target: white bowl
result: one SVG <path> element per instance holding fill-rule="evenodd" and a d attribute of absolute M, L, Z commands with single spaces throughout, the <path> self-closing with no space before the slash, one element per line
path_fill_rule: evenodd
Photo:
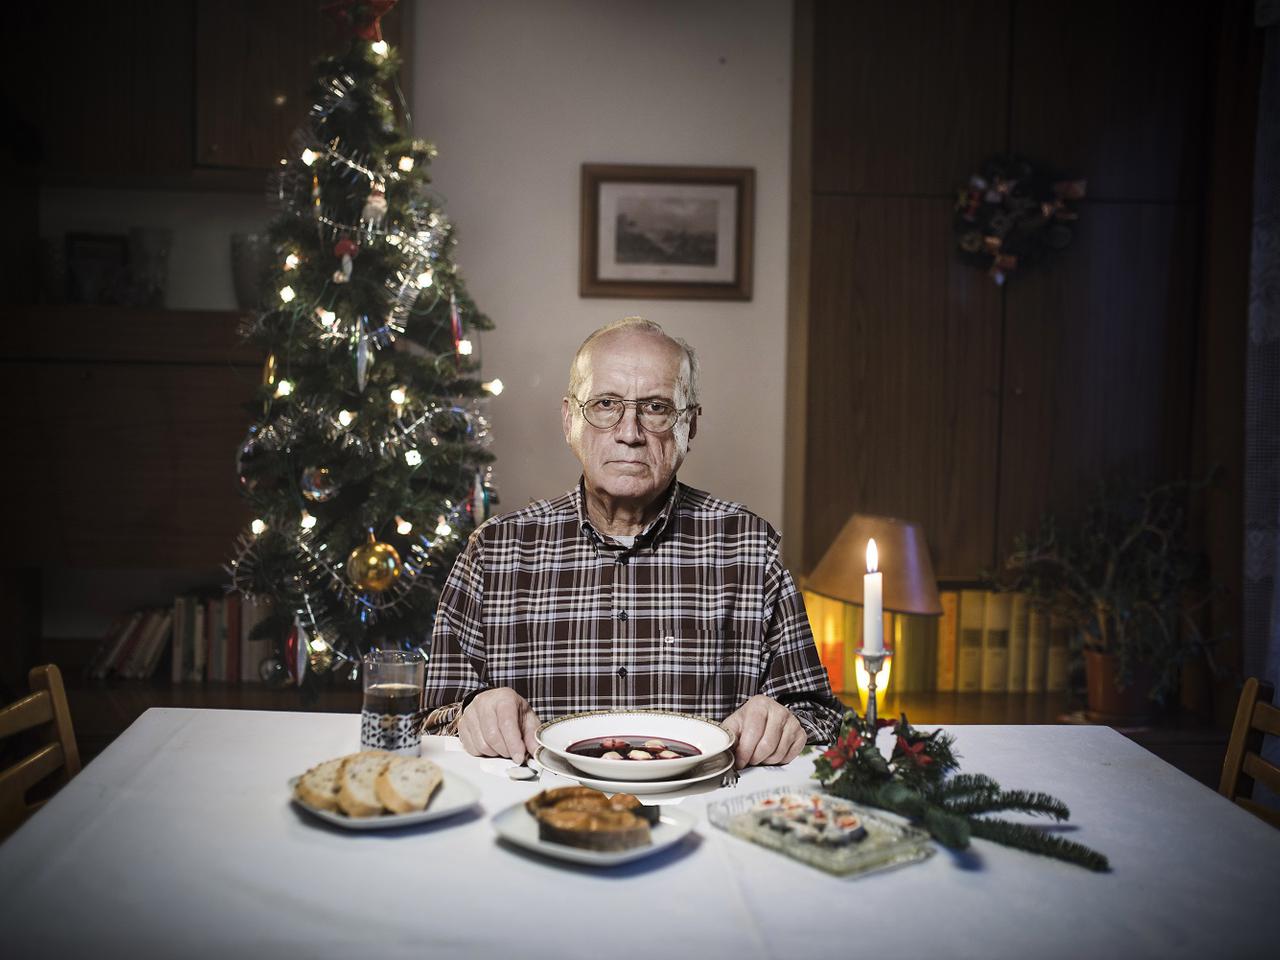
<path fill-rule="evenodd" d="M 599 711 L 569 715 L 541 724 L 535 736 L 543 747 L 574 768 L 599 779 L 622 781 L 646 781 L 673 778 L 685 773 L 711 757 L 731 748 L 737 738 L 718 723 L 689 715 L 657 710 L 632 710 L 628 711 Z M 698 749 L 699 754 L 671 759 L 621 760 L 590 757 L 568 752 L 568 747 L 583 740 L 611 736 L 681 741 Z"/>

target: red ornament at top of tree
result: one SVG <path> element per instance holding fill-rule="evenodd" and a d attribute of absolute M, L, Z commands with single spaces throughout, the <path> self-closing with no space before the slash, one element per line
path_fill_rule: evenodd
<path fill-rule="evenodd" d="M 322 10 L 355 36 L 371 42 L 382 40 L 380 21 L 396 4 L 396 0 L 336 0 L 323 6 Z"/>

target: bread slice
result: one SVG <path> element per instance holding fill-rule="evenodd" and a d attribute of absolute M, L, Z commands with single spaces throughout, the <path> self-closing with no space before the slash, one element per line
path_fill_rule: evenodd
<path fill-rule="evenodd" d="M 340 770 L 347 757 L 339 757 L 320 764 L 310 769 L 300 777 L 294 789 L 295 796 L 303 803 L 313 808 L 328 811 L 338 810 L 339 778 Z"/>
<path fill-rule="evenodd" d="M 375 784 L 378 777 L 393 759 L 393 754 L 383 751 L 369 751 L 344 758 L 339 773 L 339 788 L 337 803 L 341 811 L 352 817 L 369 817 L 381 815 L 383 807 L 377 796 Z"/>
<path fill-rule="evenodd" d="M 382 806 L 392 813 L 401 814 L 424 810 L 442 781 L 442 771 L 436 764 L 424 758 L 403 757 L 392 760 L 375 780 L 375 793 Z"/>

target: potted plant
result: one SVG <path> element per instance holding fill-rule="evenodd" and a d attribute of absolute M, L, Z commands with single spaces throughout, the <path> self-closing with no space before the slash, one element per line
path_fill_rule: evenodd
<path fill-rule="evenodd" d="M 1023 591 L 1030 599 L 1072 623 L 1077 628 L 1084 656 L 1090 712 L 1100 718 L 1145 714 L 1149 701 L 1164 703 L 1178 688 L 1181 666 L 1191 658 L 1208 653 L 1209 642 L 1194 615 L 1209 599 L 1211 591 L 1204 558 L 1187 543 L 1184 527 L 1188 497 L 1205 484 L 1175 481 L 1136 491 L 1129 485 L 1105 482 L 1074 524 L 1064 525 L 1051 515 L 1044 517 L 1036 534 L 1022 534 L 995 580 L 1000 589 Z"/>

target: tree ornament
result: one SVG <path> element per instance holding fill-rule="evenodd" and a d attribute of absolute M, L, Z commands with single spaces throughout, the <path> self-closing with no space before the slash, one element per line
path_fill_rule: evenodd
<path fill-rule="evenodd" d="M 340 258 L 341 266 L 333 273 L 333 282 L 341 284 L 349 283 L 353 268 L 353 259 L 359 251 L 359 246 L 350 237 L 344 237 L 337 242 L 334 248 L 334 255 Z"/>
<path fill-rule="evenodd" d="M 368 542 L 359 546 L 352 551 L 347 562 L 347 575 L 353 585 L 362 590 L 379 593 L 389 588 L 400 577 L 401 563 L 398 552 L 390 544 L 378 542 L 371 531 Z"/>
<path fill-rule="evenodd" d="M 308 500 L 315 503 L 326 503 L 340 492 L 340 487 L 334 479 L 330 470 L 326 467 L 312 466 L 303 470 L 300 480 L 301 494 Z"/>
<path fill-rule="evenodd" d="M 263 365 L 262 374 L 262 385 L 269 387 L 274 386 L 277 378 L 277 360 L 274 353 L 268 353 Z"/>
<path fill-rule="evenodd" d="M 288 681 L 296 685 L 301 685 L 305 676 L 307 657 L 307 635 L 299 618 L 295 617 L 293 624 L 285 640 L 284 663 Z"/>
<path fill-rule="evenodd" d="M 396 0 L 336 0 L 325 5 L 320 9 L 356 37 L 373 42 L 377 42 L 383 40 L 379 20 L 395 6 Z"/>
<path fill-rule="evenodd" d="M 363 315 L 360 319 L 360 327 L 355 351 L 356 371 L 356 381 L 359 392 L 363 392 L 366 388 L 368 376 L 368 370 L 372 357 L 370 349 L 370 339 L 367 327 L 367 317 Z"/>
<path fill-rule="evenodd" d="M 258 669 L 259 679 L 265 684 L 271 687 L 284 687 L 289 681 L 289 675 L 280 659 L 274 656 L 268 656 L 259 662 Z"/>
<path fill-rule="evenodd" d="M 375 182 L 372 186 L 361 213 L 361 219 L 367 232 L 371 235 L 382 228 L 388 209 L 388 203 L 385 196 L 385 191 L 382 185 Z"/>
<path fill-rule="evenodd" d="M 321 634 L 317 633 L 309 641 L 307 651 L 307 662 L 312 672 L 318 674 L 326 672 L 334 666 L 336 659 L 336 655 L 333 649 Z"/>

